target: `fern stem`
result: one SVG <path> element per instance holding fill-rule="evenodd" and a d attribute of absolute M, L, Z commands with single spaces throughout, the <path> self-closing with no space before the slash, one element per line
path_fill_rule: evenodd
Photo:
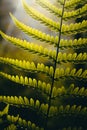
<path fill-rule="evenodd" d="M 64 0 L 64 3 L 62 9 L 62 14 L 60 22 L 60 27 L 59 31 L 60 29 L 59 34 L 59 38 L 57 46 L 56 54 L 56 58 L 54 62 L 54 71 L 52 79 L 51 89 L 49 97 L 49 102 L 48 103 L 49 105 L 46 118 L 45 130 L 47 130 L 47 126 L 49 113 L 50 109 L 52 96 L 52 92 L 54 84 L 55 70 L 56 70 L 57 62 L 57 57 L 59 52 L 59 48 L 61 37 L 62 32 L 61 34 L 62 30 L 62 26 L 63 20 L 64 9 L 65 3 L 66 0 Z"/>

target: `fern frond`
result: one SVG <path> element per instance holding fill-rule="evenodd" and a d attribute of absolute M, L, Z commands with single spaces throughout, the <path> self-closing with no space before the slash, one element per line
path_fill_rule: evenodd
<path fill-rule="evenodd" d="M 0 117 L 4 116 L 2 115 L 7 115 L 9 110 L 9 104 L 2 110 L 4 111 L 0 111 Z"/>
<path fill-rule="evenodd" d="M 45 114 L 47 113 L 48 105 L 49 104 L 40 104 L 39 100 L 34 101 L 32 98 L 29 100 L 25 97 L 23 99 L 20 95 L 19 97 L 14 96 L 16 97 L 10 96 L 12 97 L 8 96 L 7 97 L 5 96 L 0 96 L 0 102 L 4 102 L 11 105 L 15 105 L 19 107 L 19 105 L 23 107 L 34 107 L 35 110 L 35 108 L 38 109 Z M 70 113 L 69 114 L 73 113 L 77 114 L 79 111 L 80 113 L 79 114 L 86 114 L 87 110 L 86 106 L 85 108 L 81 108 L 81 106 L 77 106 L 75 105 L 71 106 L 69 105 L 65 106 L 65 107 L 61 105 L 61 106 L 58 107 L 58 108 L 55 106 L 50 106 L 50 108 L 49 117 L 54 115 L 61 114 L 59 113 L 64 114 Z"/>
<path fill-rule="evenodd" d="M 9 96 L 5 97 L 7 96 L 0 96 L 0 102 L 3 102 L 10 105 L 13 105 L 25 107 L 34 106 L 34 102 L 34 100 L 32 98 L 31 101 L 33 102 L 33 103 L 30 102 L 27 97 L 22 98 L 21 96 L 17 97 L 18 96 L 13 96 L 15 97 L 11 96 L 12 97 Z M 33 101 L 32 101 L 32 100 L 33 100 Z"/>
<path fill-rule="evenodd" d="M 11 81 L 15 82 L 16 83 L 24 85 L 29 88 L 29 87 L 37 89 L 42 91 L 46 94 L 49 94 L 50 93 L 51 85 L 49 83 L 43 82 L 40 80 L 37 81 L 34 77 L 34 79 L 30 78 L 29 79 L 26 75 L 25 77 L 16 75 L 17 76 L 12 75 L 2 72 L 0 72 L 0 76 L 1 76 L 10 80 Z"/>
<path fill-rule="evenodd" d="M 58 54 L 57 61 L 59 63 L 63 62 L 68 63 L 66 62 L 71 62 L 75 64 L 82 63 L 82 64 L 87 63 L 87 53 L 78 53 L 80 54 L 75 53 L 71 54 L 72 53 L 66 54 L 68 53 L 63 53 L 59 52 Z"/>
<path fill-rule="evenodd" d="M 62 6 L 64 4 L 64 0 L 58 0 L 58 1 Z M 65 4 L 66 4 L 66 3 L 65 2 Z"/>
<path fill-rule="evenodd" d="M 86 0 L 82 1 L 84 0 L 71 0 L 69 1 L 67 0 L 65 4 L 65 7 L 68 8 L 74 7 L 78 5 L 79 3 L 82 4 L 86 3 L 87 1 Z"/>
<path fill-rule="evenodd" d="M 83 32 L 86 32 L 87 30 L 87 20 L 83 20 L 82 22 L 76 23 L 75 24 L 71 23 L 72 24 L 68 25 L 63 24 L 62 27 L 62 34 L 66 35 L 67 33 L 67 35 L 71 34 L 75 34 Z"/>
<path fill-rule="evenodd" d="M 17 128 L 15 124 L 11 124 L 7 127 L 3 129 L 5 130 L 17 130 Z"/>
<path fill-rule="evenodd" d="M 24 8 L 29 15 L 30 15 L 37 20 L 41 21 L 41 23 L 43 23 L 49 27 L 49 28 L 54 30 L 58 32 L 59 29 L 60 31 L 60 24 L 59 23 L 54 21 L 49 18 L 47 18 L 47 17 L 40 13 L 36 10 L 28 5 L 27 4 L 24 0 L 22 0 L 22 1 Z"/>
<path fill-rule="evenodd" d="M 55 108 L 56 107 L 50 107 L 50 111 L 49 114 L 50 112 L 50 117 L 53 116 L 51 117 L 58 115 L 56 116 L 60 115 L 63 116 L 61 115 L 66 116 L 70 115 L 74 116 L 72 115 L 76 116 L 76 114 L 78 118 L 78 114 L 81 116 L 86 116 L 87 118 L 87 107 L 83 107 L 74 105 L 72 106 L 68 105 L 64 106 L 62 105 L 58 107 L 56 111 Z M 51 113 L 52 113 L 52 114 L 51 115 Z"/>
<path fill-rule="evenodd" d="M 63 24 L 62 28 L 62 32 L 60 33 L 67 34 L 75 34 L 79 32 L 83 32 L 87 31 L 87 20 L 83 20 L 83 21 L 78 23 L 72 24 L 72 23 L 69 25 L 67 25 Z M 35 37 L 35 38 L 40 39 L 43 37 L 43 33 L 42 32 L 32 28 L 28 26 L 27 26 L 21 22 L 16 19 L 11 13 L 10 15 L 12 18 L 17 27 L 19 28 L 24 32 Z M 45 42 L 46 40 L 45 39 L 47 38 L 44 38 Z"/>
<path fill-rule="evenodd" d="M 85 4 L 85 5 L 78 9 L 70 12 L 64 12 L 63 18 L 66 20 L 66 19 L 77 18 L 84 16 L 87 14 L 87 4 Z"/>
<path fill-rule="evenodd" d="M 70 12 L 66 12 L 64 11 L 63 19 L 68 19 L 80 17 L 84 15 L 86 15 L 87 9 L 87 5 L 86 3 L 83 7 L 76 10 Z M 46 8 L 57 16 L 60 17 L 62 16 L 62 11 L 61 7 L 60 9 L 55 6 L 52 4 L 47 0 L 41 1 L 43 0 L 37 0 L 38 3 L 42 5 L 41 6 L 45 7 Z"/>
<path fill-rule="evenodd" d="M 41 114 L 45 114 L 46 116 L 48 108 L 48 104 L 44 104 L 44 103 L 41 104 L 39 100 L 36 100 L 36 102 L 33 98 L 27 99 L 29 98 L 25 97 L 24 98 L 20 96 L 19 97 L 15 96 L 0 96 L 0 102 L 3 102 L 10 105 L 18 107 L 29 108 L 35 110 L 37 110 L 37 112 L 41 112 Z"/>
<path fill-rule="evenodd" d="M 80 96 L 85 97 L 87 96 L 87 88 L 83 87 L 79 88 L 80 87 L 75 87 L 75 85 L 73 84 L 71 84 L 67 91 L 67 94 L 69 94 L 73 96 L 73 95 L 78 97 L 82 97 Z"/>
<path fill-rule="evenodd" d="M 50 58 L 55 60 L 56 58 L 56 50 L 48 50 L 48 49 L 38 45 L 33 44 L 35 43 L 30 43 L 25 40 L 24 41 L 13 37 L 7 35 L 1 32 L 2 37 L 6 39 L 8 41 L 14 44 L 15 45 L 20 46 L 20 47 L 25 49 L 26 50 L 30 51 L 34 53 L 38 53 L 39 54 L 47 57 L 48 56 Z M 81 53 L 77 55 L 77 53 L 72 54 L 68 54 L 64 53 L 62 55 L 61 51 L 58 55 L 57 63 L 58 61 L 59 63 L 62 62 L 68 62 L 66 61 L 76 63 L 82 62 L 80 63 L 86 63 L 87 61 L 87 54 L 85 53 L 81 54 L 83 53 Z M 82 39 L 84 40 L 79 39 L 78 42 L 75 42 L 78 40 L 74 40 L 74 42 L 72 41 L 70 40 L 71 41 L 67 44 L 72 45 L 72 42 L 73 42 L 74 45 L 76 43 L 77 44 L 81 43 L 82 40 L 84 45 L 85 42 L 86 44 L 87 39 Z M 63 43 L 64 44 L 62 40 L 61 41 L 61 45 Z M 65 43 L 67 46 L 66 42 L 68 42 L 67 40 Z"/>
<path fill-rule="evenodd" d="M 84 130 L 84 128 L 80 127 L 76 127 L 72 126 L 74 127 L 70 127 L 59 129 L 57 130 Z"/>
<path fill-rule="evenodd" d="M 48 49 L 33 43 L 30 43 L 25 40 L 21 40 L 17 38 L 13 37 L 7 35 L 2 32 L 0 32 L 1 36 L 5 39 L 13 44 L 22 48 L 29 51 L 34 53 L 38 53 L 39 54 L 47 57 L 48 56 L 50 58 L 55 60 L 56 56 L 56 50 L 48 50 Z"/>
<path fill-rule="evenodd" d="M 52 90 L 52 99 L 56 99 L 54 98 L 59 97 L 63 95 L 67 95 L 65 94 L 67 93 L 65 87 L 64 86 L 57 88 L 54 86 Z"/>
<path fill-rule="evenodd" d="M 46 8 L 57 16 L 59 17 L 60 16 L 61 18 L 62 14 L 62 9 L 60 7 L 60 9 L 55 6 L 52 4 L 47 0 L 41 1 L 43 0 L 36 0 L 42 7 Z"/>
<path fill-rule="evenodd" d="M 72 83 L 67 90 L 64 86 L 63 86 L 59 88 L 53 87 L 52 94 L 52 99 L 54 99 L 58 97 L 58 98 L 61 97 L 67 96 L 71 97 L 69 96 L 74 97 L 75 97 L 79 98 L 77 97 L 84 98 L 82 97 L 87 98 L 87 89 L 84 87 L 82 87 L 78 88 L 80 87 L 75 87 L 74 83 L 73 85 Z"/>
<path fill-rule="evenodd" d="M 61 39 L 60 42 L 60 46 L 58 46 L 62 49 L 67 48 L 71 48 L 72 47 L 76 49 L 83 48 L 85 48 L 87 45 L 87 38 L 80 38 L 77 40 L 78 39 L 71 40 L 67 40 Z M 10 42 L 12 42 L 9 40 L 15 41 L 15 39 L 18 44 L 19 42 L 19 45 L 23 46 L 23 43 L 26 44 L 26 49 L 30 48 L 28 47 L 29 45 L 29 42 L 28 42 L 25 40 L 23 41 L 17 38 L 13 37 L 7 35 L 1 31 L 0 32 L 0 33 L 2 37 Z M 57 36 L 55 37 L 49 35 L 49 36 L 47 36 L 48 37 L 49 37 L 48 40 L 46 39 L 48 38 L 44 39 L 47 40 L 46 43 L 47 42 L 48 42 L 55 45 L 56 47 L 58 42 L 58 37 Z M 31 48 L 34 48 L 35 47 L 35 44 L 34 43 L 31 43 L 30 44 L 32 44 L 33 47 L 33 44 L 34 44 L 34 46 L 34 47 Z M 42 48 L 41 53 L 43 49 L 44 48 Z M 46 36 L 45 34 L 45 38 Z M 40 50 L 40 47 L 39 48 Z"/>
<path fill-rule="evenodd" d="M 21 117 L 18 116 L 20 115 L 16 116 L 11 115 L 13 116 L 9 115 L 7 115 L 7 121 L 10 121 L 8 122 L 16 124 L 21 127 L 30 129 L 35 130 L 44 130 L 44 128 L 39 128 L 41 127 L 36 126 L 36 124 L 31 122 L 32 121 L 26 121 L 26 120 L 21 118 Z"/>
<path fill-rule="evenodd" d="M 65 8 L 69 8 L 77 6 L 80 2 L 80 4 L 85 4 L 87 1 L 86 0 L 82 1 L 84 0 L 69 0 L 71 1 L 67 0 L 66 0 L 65 7 Z M 64 0 L 59 0 L 57 1 L 61 3 L 60 4 L 64 5 L 62 4 L 64 4 Z"/>
<path fill-rule="evenodd" d="M 61 106 L 58 107 L 58 108 L 54 106 L 50 106 L 49 117 L 56 115 L 62 114 L 63 115 L 67 115 L 68 117 L 68 113 L 70 115 L 75 114 L 75 115 L 79 113 L 80 115 L 85 116 L 83 115 L 87 116 L 87 107 L 81 108 L 83 107 L 74 105 L 73 106 L 67 105 L 65 107 L 61 105 Z M 17 107 L 17 104 L 19 107 L 19 104 L 23 106 L 24 105 L 25 107 L 26 103 L 28 106 L 30 102 L 30 105 L 34 107 L 35 105 L 36 108 L 39 107 L 40 111 L 44 112 L 45 113 L 46 113 L 48 108 L 48 104 L 41 104 L 41 107 L 39 103 L 37 103 L 37 106 L 33 99 L 29 99 L 31 100 L 29 102 L 25 96 L 24 99 L 20 96 L 19 97 L 19 98 L 15 96 L 16 97 L 10 96 L 12 97 L 8 96 L 7 97 L 5 96 L 0 96 L 0 101 L 4 102 L 8 104 L 9 102 L 12 106 L 14 103 Z M 17 118 L 20 118 L 17 116 L 15 119 L 16 122 L 16 118 L 18 120 Z"/>
<path fill-rule="evenodd" d="M 87 70 L 82 71 L 82 69 L 80 69 L 77 71 L 74 67 L 71 71 L 70 68 L 69 67 L 65 69 L 61 68 L 57 68 L 55 72 L 55 79 L 59 80 L 60 79 L 64 79 L 62 78 L 66 79 L 65 78 L 77 80 L 78 78 L 80 82 L 81 79 L 83 81 L 87 81 Z"/>
<path fill-rule="evenodd" d="M 28 61 L 22 60 L 24 61 L 21 60 L 8 58 L 0 57 L 0 62 L 3 63 L 8 64 L 19 69 L 22 69 L 24 71 L 30 72 L 28 71 L 33 72 L 37 73 L 36 72 L 38 73 L 41 72 L 46 74 L 52 77 L 53 76 L 53 72 L 54 70 L 52 66 L 48 67 L 49 66 L 45 66 L 42 62 L 41 65 L 39 62 L 36 66 L 34 62 L 31 62 L 31 63 Z"/>
<path fill-rule="evenodd" d="M 29 35 L 30 35 L 35 38 L 41 40 L 39 41 L 44 41 L 51 44 L 57 44 L 58 42 L 58 36 L 54 37 L 55 36 L 51 36 L 48 34 L 46 34 L 38 30 L 28 26 L 18 21 L 14 16 L 10 14 L 12 18 L 16 25 L 17 26 L 24 32 Z M 0 33 L 1 34 L 2 34 L 1 30 Z"/>
<path fill-rule="evenodd" d="M 50 0 L 36 0 L 41 6 L 45 8 L 51 12 L 56 16 L 60 17 L 58 22 L 47 17 L 42 13 L 27 4 L 25 0 L 21 0 L 25 10 L 30 16 L 45 25 L 51 29 L 55 31 L 56 36 L 52 36 L 36 29 L 23 23 L 10 13 L 12 19 L 16 26 L 26 34 L 36 39 L 53 45 L 49 47 L 53 49 L 49 49 L 39 45 L 7 35 L 0 30 L 0 35 L 6 40 L 17 46 L 35 54 L 39 54 L 41 56 L 49 58 L 51 61 L 48 66 L 44 65 L 47 63 L 37 63 L 22 60 L 0 57 L 0 62 L 1 66 L 5 64 L 19 70 L 20 68 L 23 72 L 28 72 L 29 77 L 24 74 L 22 76 L 18 75 L 10 74 L 0 71 L 0 77 L 5 78 L 9 81 L 12 81 L 16 86 L 16 83 L 19 87 L 23 87 L 26 91 L 26 87 L 30 90 L 37 92 L 36 96 L 31 93 L 28 97 L 24 96 L 12 96 L 0 95 L 0 104 L 1 108 L 0 115 L 0 125 L 2 125 L 0 129 L 9 130 L 14 129 L 14 130 L 18 129 L 35 130 L 51 130 L 49 129 L 56 130 L 58 129 L 63 130 L 80 130 L 87 129 L 87 123 L 86 125 L 87 115 L 87 89 L 86 85 L 87 81 L 87 71 L 86 67 L 87 59 L 87 55 L 86 51 L 87 45 L 87 40 L 86 36 L 87 28 L 87 20 L 84 20 L 87 13 L 87 0 L 58 0 L 61 5 L 60 8 L 55 5 L 51 4 Z M 69 48 L 82 49 L 75 52 L 72 49 L 67 52 L 61 51 L 61 49 L 67 49 Z M 74 35 L 72 34 L 76 34 L 77 39 L 72 40 L 67 35 Z M 69 24 L 63 21 L 70 19 L 74 17 L 74 22 L 69 20 Z M 83 17 L 79 23 L 77 18 L 77 24 L 75 18 Z M 81 34 L 83 38 L 78 38 L 82 32 L 85 34 Z M 36 76 L 32 74 L 38 74 L 39 73 L 39 77 L 34 77 Z M 73 69 L 72 63 L 77 66 Z M 69 63 L 70 68 L 65 66 Z M 17 111 L 12 111 L 15 107 Z M 35 120 L 37 116 L 40 120 Z M 76 86 L 72 83 L 78 84 L 80 84 Z M 84 87 L 80 85 L 81 82 L 84 86 Z M 22 112 L 26 111 L 26 115 Z M 5 107 L 2 111 L 2 109 L 5 104 Z M 83 68 L 77 68 L 81 66 Z M 40 94 L 38 100 L 38 94 Z M 68 87 L 71 82 L 72 84 Z M 29 114 L 30 117 L 26 116 Z M 73 123 L 72 119 L 75 120 Z M 40 76 L 42 76 L 40 81 Z M 78 66 L 75 64 L 79 64 Z M 34 99 L 32 98 L 34 95 Z M 22 118 L 25 117 L 25 119 Z M 40 121 L 42 122 L 37 122 Z M 68 81 L 68 85 L 67 84 Z"/>
<path fill-rule="evenodd" d="M 70 48 L 80 49 L 81 48 L 82 49 L 87 47 L 87 38 L 80 38 L 78 39 L 71 40 L 67 40 L 61 39 L 60 42 L 60 47 L 61 49 Z"/>

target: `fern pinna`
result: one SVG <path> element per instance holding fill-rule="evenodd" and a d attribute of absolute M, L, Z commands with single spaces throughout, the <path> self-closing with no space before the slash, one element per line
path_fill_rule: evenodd
<path fill-rule="evenodd" d="M 1 108 L 0 115 L 0 129 L 9 130 L 22 130 L 20 129 L 27 130 L 87 130 L 87 90 L 86 86 L 87 80 L 87 71 L 86 67 L 87 59 L 87 54 L 85 50 L 87 46 L 87 37 L 80 37 L 76 39 L 69 39 L 79 33 L 83 33 L 83 35 L 87 30 L 87 20 L 84 20 L 84 18 L 87 14 L 87 0 L 58 0 L 59 7 L 54 5 L 48 0 L 37 0 L 35 1 L 44 8 L 52 13 L 56 17 L 60 18 L 59 23 L 47 17 L 32 7 L 27 4 L 25 0 L 22 0 L 23 7 L 28 14 L 35 19 L 50 28 L 50 32 L 52 30 L 56 32 L 56 36 L 49 35 L 39 30 L 26 25 L 20 21 L 14 16 L 10 12 L 10 15 L 13 21 L 18 28 L 28 35 L 40 41 L 52 46 L 52 49 L 46 48 L 40 45 L 34 43 L 30 43 L 29 41 L 16 38 L 8 35 L 1 31 L 0 30 L 0 35 L 6 40 L 19 47 L 25 50 L 32 52 L 41 57 L 48 58 L 49 64 L 41 63 L 37 63 L 31 62 L 24 60 L 12 59 L 8 57 L 0 57 L 0 64 L 7 65 L 12 67 L 17 70 L 25 72 L 25 75 L 15 75 L 7 73 L 3 71 L 0 71 L 0 77 L 6 78 L 14 83 L 14 86 L 18 85 L 33 91 L 39 95 L 40 93 L 40 97 L 37 96 L 33 98 L 33 96 L 17 96 L 15 92 L 15 96 L 11 95 L 12 96 L 0 95 L 0 106 L 4 103 L 3 111 Z M 75 23 L 76 18 L 82 18 L 81 22 Z M 70 20 L 73 19 L 74 23 L 69 24 L 65 22 Z M 79 53 L 75 52 L 75 50 L 79 50 Z M 80 65 L 80 69 L 75 67 Z M 62 36 L 68 36 L 63 39 Z M 36 76 L 36 74 L 40 74 L 40 76 Z M 32 79 L 31 73 L 34 77 Z M 85 52 L 81 52 L 82 49 Z M 82 67 L 85 66 L 85 68 Z M 34 76 L 35 73 L 35 78 Z"/>

